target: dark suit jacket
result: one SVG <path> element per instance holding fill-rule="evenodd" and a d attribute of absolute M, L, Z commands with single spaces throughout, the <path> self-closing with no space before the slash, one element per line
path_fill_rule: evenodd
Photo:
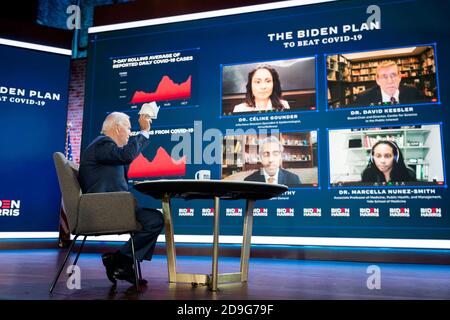
<path fill-rule="evenodd" d="M 277 184 L 283 184 L 288 186 L 292 186 L 301 184 L 300 178 L 295 174 L 288 171 L 284 169 L 280 168 L 279 171 Z M 244 179 L 244 181 L 265 182 L 265 177 L 261 169 L 253 173 Z"/>
<path fill-rule="evenodd" d="M 353 105 L 357 106 L 382 105 L 382 95 L 380 87 L 377 84 L 377 86 L 369 89 L 357 95 L 355 101 Z M 424 96 L 420 91 L 413 87 L 400 85 L 399 90 L 399 104 L 409 104 L 425 102 L 427 100 Z"/>
<path fill-rule="evenodd" d="M 128 191 L 127 173 L 129 165 L 141 152 L 149 143 L 149 139 L 139 133 L 137 136 L 130 137 L 128 144 L 121 148 L 109 137 L 102 135 L 98 136 L 84 151 L 81 157 L 79 172 L 79 181 L 83 193 L 113 192 L 118 191 Z"/>

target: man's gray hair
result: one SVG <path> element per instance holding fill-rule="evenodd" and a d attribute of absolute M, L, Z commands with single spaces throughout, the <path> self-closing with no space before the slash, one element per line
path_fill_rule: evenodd
<path fill-rule="evenodd" d="M 278 144 L 280 152 L 283 152 L 284 148 L 282 144 L 277 137 L 273 136 L 269 136 L 265 138 L 258 141 L 259 154 L 261 154 L 263 149 L 263 146 L 268 143 L 274 143 Z"/>
<path fill-rule="evenodd" d="M 111 129 L 114 125 L 119 124 L 125 125 L 127 124 L 127 120 L 129 120 L 129 116 L 127 114 L 120 112 L 111 112 L 105 119 L 103 123 L 101 133 L 104 134 Z"/>

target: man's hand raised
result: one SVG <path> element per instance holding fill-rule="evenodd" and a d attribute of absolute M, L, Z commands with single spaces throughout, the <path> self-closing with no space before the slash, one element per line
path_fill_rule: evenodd
<path fill-rule="evenodd" d="M 147 131 L 147 133 L 150 129 L 152 121 L 149 115 L 143 114 L 141 114 L 138 121 L 140 126 L 141 131 Z"/>

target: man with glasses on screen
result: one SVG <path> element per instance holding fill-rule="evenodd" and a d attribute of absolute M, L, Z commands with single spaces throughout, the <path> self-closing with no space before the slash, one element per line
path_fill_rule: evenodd
<path fill-rule="evenodd" d="M 423 102 L 425 98 L 421 92 L 415 88 L 410 86 L 400 85 L 401 77 L 397 64 L 393 61 L 383 61 L 377 66 L 376 75 L 376 80 L 377 86 L 367 90 L 357 95 L 354 104 L 356 106 L 384 105 L 397 104 L 403 104 Z"/>
<path fill-rule="evenodd" d="M 253 173 L 243 180 L 248 181 L 263 182 L 277 184 L 283 184 L 289 186 L 297 185 L 301 184 L 299 177 L 295 174 L 281 168 L 282 160 L 283 146 L 279 140 L 275 136 L 271 136 L 259 141 L 259 154 L 260 160 L 263 166 L 261 169 Z"/>

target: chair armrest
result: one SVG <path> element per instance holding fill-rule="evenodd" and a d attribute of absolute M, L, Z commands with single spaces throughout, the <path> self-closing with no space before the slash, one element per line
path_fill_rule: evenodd
<path fill-rule="evenodd" d="M 82 194 L 80 198 L 78 221 L 76 233 L 81 234 L 106 234 L 123 233 L 137 230 L 138 226 L 136 221 L 135 210 L 135 200 L 133 196 L 130 192 L 107 192 L 103 193 L 96 193 Z"/>

